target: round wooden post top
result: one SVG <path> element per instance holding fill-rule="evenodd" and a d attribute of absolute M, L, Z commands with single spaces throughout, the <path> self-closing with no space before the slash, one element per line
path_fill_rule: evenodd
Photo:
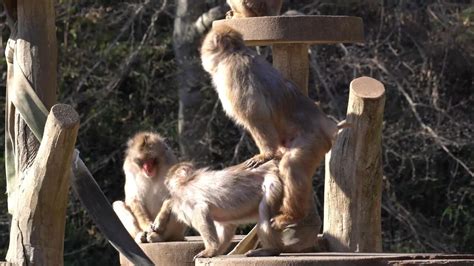
<path fill-rule="evenodd" d="M 384 95 L 385 91 L 384 85 L 382 83 L 375 79 L 368 77 L 365 76 L 354 79 L 350 84 L 350 89 L 359 97 L 367 99 L 377 99 Z"/>
<path fill-rule="evenodd" d="M 238 18 L 214 21 L 212 25 L 227 25 L 241 33 L 247 45 L 269 45 L 277 43 L 327 44 L 336 43 L 343 43 L 364 42 L 363 22 L 360 17 L 344 16 L 310 16 L 303 15 L 299 16 L 277 16 Z"/>

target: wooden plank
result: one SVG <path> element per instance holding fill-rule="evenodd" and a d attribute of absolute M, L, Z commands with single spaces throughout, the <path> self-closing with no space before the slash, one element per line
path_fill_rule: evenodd
<path fill-rule="evenodd" d="M 345 43 L 364 42 L 364 35 L 362 19 L 358 17 L 346 16 L 317 16 L 304 15 L 300 16 L 275 16 L 242 18 L 236 18 L 225 20 L 214 21 L 213 25 L 227 25 L 242 33 L 245 41 L 247 45 L 269 45 L 277 43 L 293 43 L 318 44 Z"/>
<path fill-rule="evenodd" d="M 331 252 L 329 253 L 284 253 L 279 256 L 269 257 L 246 257 L 241 255 L 229 256 L 221 256 L 213 258 L 203 258 L 197 259 L 195 265 L 204 266 L 296 266 L 349 266 L 397 265 L 474 265 L 474 255 L 452 254 L 445 254 L 425 253 L 415 254 L 409 253 L 405 254 L 395 253 L 343 253 Z"/>

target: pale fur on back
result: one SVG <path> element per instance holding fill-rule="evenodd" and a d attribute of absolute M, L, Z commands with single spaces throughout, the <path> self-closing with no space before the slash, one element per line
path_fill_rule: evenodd
<path fill-rule="evenodd" d="M 206 168 L 196 170 L 190 178 L 191 180 L 184 184 L 179 181 L 178 178 L 168 177 L 165 183 L 170 191 L 173 202 L 173 211 L 181 221 L 189 225 L 192 223 L 191 215 L 197 206 L 201 208 L 204 206 L 208 208 L 211 214 L 223 211 L 232 216 L 232 214 L 253 213 L 257 214 L 258 206 L 263 194 L 262 185 L 269 176 L 271 181 L 278 178 L 278 171 L 277 164 L 273 162 L 269 162 L 255 169 L 247 169 L 240 167 L 231 167 L 226 169 L 214 171 Z M 243 223 L 256 222 L 258 215 L 248 217 L 234 217 L 233 223 Z M 242 210 L 240 206 L 247 206 L 248 210 Z M 217 217 L 210 217 L 216 220 Z"/>

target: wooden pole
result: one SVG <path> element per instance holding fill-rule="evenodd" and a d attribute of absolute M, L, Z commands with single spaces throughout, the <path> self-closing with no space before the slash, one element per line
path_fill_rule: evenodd
<path fill-rule="evenodd" d="M 275 44 L 272 46 L 273 60 L 273 66 L 277 69 L 282 73 L 284 77 L 294 82 L 303 93 L 303 94 L 308 95 L 308 87 L 309 65 L 308 50 L 309 48 L 308 44 Z"/>
<path fill-rule="evenodd" d="M 21 185 L 18 194 L 15 212 L 13 216 L 10 237 L 10 244 L 6 260 L 15 265 L 35 264 L 40 265 L 63 265 L 64 233 L 68 192 L 70 184 L 71 162 L 79 125 L 79 117 L 72 107 L 58 103 L 51 110 L 45 128 L 44 136 L 33 164 Z"/>
<path fill-rule="evenodd" d="M 10 43 L 14 44 L 13 69 L 9 69 L 9 77 L 7 83 L 8 88 L 14 90 L 18 83 L 18 75 L 24 75 L 48 110 L 56 102 L 57 82 L 57 47 L 54 5 L 55 1 L 47 0 L 37 0 L 33 1 L 20 0 L 16 1 L 10 1 L 14 6 L 10 9 L 17 14 L 8 14 L 17 20 L 15 25 L 9 25 L 12 27 L 11 32 L 17 34 L 12 34 Z M 9 108 L 12 112 L 7 115 L 9 115 L 6 128 L 13 133 L 11 139 L 15 152 L 15 164 L 16 177 L 9 185 L 9 211 L 12 211 L 10 206 L 14 205 L 16 200 L 15 193 L 28 168 L 33 164 L 39 145 L 39 143 L 35 136 L 28 127 L 25 121 L 17 110 Z M 7 104 L 9 106 L 11 99 L 7 98 Z M 10 93 L 7 97 L 13 97 Z"/>
<path fill-rule="evenodd" d="M 382 252 L 381 222 L 382 161 L 381 146 L 382 123 L 385 99 L 385 90 L 383 85 L 377 80 L 367 77 L 362 77 L 351 81 L 347 117 L 347 122 L 352 123 L 352 128 L 343 129 L 339 134 L 330 153 L 326 155 L 324 213 L 324 237 L 328 240 L 329 251 L 344 252 L 350 251 L 365 252 Z"/>

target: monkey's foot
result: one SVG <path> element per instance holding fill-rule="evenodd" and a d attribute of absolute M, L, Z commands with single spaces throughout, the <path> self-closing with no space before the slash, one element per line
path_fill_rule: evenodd
<path fill-rule="evenodd" d="M 297 223 L 296 222 L 295 220 L 288 216 L 284 214 L 281 214 L 274 217 L 270 220 L 272 228 L 280 231 L 286 228 L 293 227 L 295 227 Z"/>
<path fill-rule="evenodd" d="M 281 252 L 277 249 L 272 249 L 260 248 L 258 249 L 252 250 L 245 253 L 245 256 L 250 257 L 256 257 L 273 256 L 278 256 Z"/>
<path fill-rule="evenodd" d="M 147 233 L 146 231 L 142 231 L 137 234 L 135 238 L 135 242 L 140 243 L 147 243 Z"/>
<path fill-rule="evenodd" d="M 194 261 L 198 258 L 210 258 L 215 256 L 216 254 L 217 256 L 217 250 L 210 249 L 206 249 L 200 252 L 196 255 L 194 256 L 193 261 Z"/>
<path fill-rule="evenodd" d="M 163 240 L 159 234 L 155 232 L 148 232 L 146 235 L 146 239 L 147 243 L 163 242 Z"/>
<path fill-rule="evenodd" d="M 248 168 L 255 168 L 273 159 L 273 155 L 271 154 L 259 154 L 257 155 L 256 155 L 244 162 L 244 165 Z"/>

